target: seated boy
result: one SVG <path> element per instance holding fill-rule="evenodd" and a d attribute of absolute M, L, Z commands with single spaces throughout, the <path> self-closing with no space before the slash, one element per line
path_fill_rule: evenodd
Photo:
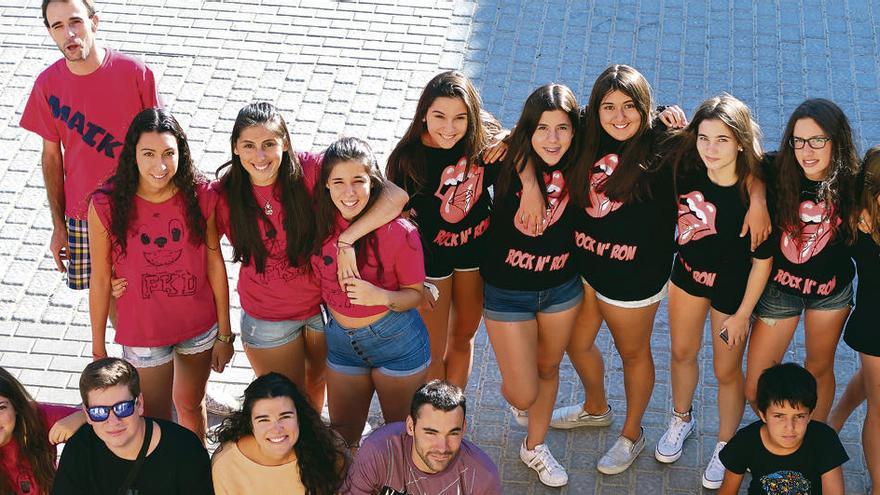
<path fill-rule="evenodd" d="M 817 401 L 817 385 L 813 375 L 795 363 L 784 363 L 766 369 L 759 378 L 757 389 L 757 403 L 760 420 L 739 430 L 720 453 L 719 458 L 727 470 L 719 494 L 737 494 L 745 471 L 749 468 L 752 478 L 748 490 L 749 495 L 778 494 L 833 495 L 844 494 L 844 481 L 841 465 L 849 459 L 835 431 L 826 424 L 809 419 Z"/>

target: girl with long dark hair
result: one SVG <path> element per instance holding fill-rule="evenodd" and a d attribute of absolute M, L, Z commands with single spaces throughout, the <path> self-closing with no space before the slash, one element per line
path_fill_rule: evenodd
<path fill-rule="evenodd" d="M 0 494 L 18 495 L 22 494 L 45 495 L 51 492 L 55 475 L 56 461 L 56 444 L 66 442 L 85 422 L 85 415 L 81 409 L 70 407 L 36 403 L 20 382 L 6 370 L 0 366 Z"/>
<path fill-rule="evenodd" d="M 666 158 L 674 165 L 678 220 L 677 252 L 670 281 L 668 307 L 671 344 L 670 384 L 672 389 L 673 409 L 668 428 L 656 444 L 655 457 L 663 463 L 675 462 L 682 454 L 684 441 L 694 430 L 696 422 L 692 407 L 693 396 L 699 379 L 698 355 L 702 344 L 706 316 L 710 316 L 714 370 L 718 385 L 718 441 L 703 476 L 702 486 L 717 490 L 723 481 L 725 469 L 717 455 L 735 433 L 742 418 L 744 405 L 744 381 L 742 361 L 750 326 L 750 317 L 767 281 L 772 263 L 770 244 L 765 242 L 758 250 L 750 253 L 749 240 L 738 236 L 748 207 L 747 181 L 758 175 L 761 158 L 760 131 L 745 104 L 726 93 L 702 102 L 688 126 L 672 138 Z"/>
<path fill-rule="evenodd" d="M 815 376 L 818 386 L 818 400 L 812 418 L 824 422 L 830 411 L 835 389 L 834 360 L 837 345 L 852 304 L 854 269 L 847 244 L 852 237 L 852 228 L 847 220 L 856 209 L 856 179 L 859 163 L 848 119 L 837 105 L 825 99 L 811 99 L 800 104 L 791 115 L 784 131 L 779 152 L 765 160 L 765 171 L 775 179 L 775 223 L 779 236 L 774 242 L 774 260 L 769 282 L 755 310 L 757 317 L 750 339 L 746 380 L 746 395 L 754 409 L 757 380 L 763 370 L 781 359 L 793 336 L 800 317 L 804 315 L 806 358 L 805 367 Z"/>
<path fill-rule="evenodd" d="M 315 240 L 315 226 L 312 195 L 320 173 L 320 156 L 293 150 L 286 122 L 275 107 L 267 102 L 254 102 L 239 110 L 231 135 L 232 158 L 217 171 L 222 174 L 215 186 L 220 195 L 217 207 L 217 224 L 219 232 L 227 236 L 233 247 L 233 261 L 242 262 L 237 288 L 242 305 L 241 330 L 246 354 L 257 376 L 274 371 L 285 375 L 306 392 L 315 408 L 320 410 L 324 403 L 326 345 L 323 332 L 324 326 L 320 310 L 320 290 L 317 277 L 311 272 L 309 259 Z M 376 208 L 341 234 L 336 244 L 344 259 L 351 259 L 351 246 L 359 237 L 397 217 L 406 201 L 406 195 L 392 184 L 384 200 L 376 203 Z"/>
<path fill-rule="evenodd" d="M 423 382 L 430 362 L 430 352 L 427 331 L 415 307 L 422 301 L 425 274 L 422 250 L 418 230 L 409 222 L 399 217 L 358 240 L 353 246 L 359 278 L 337 278 L 338 238 L 351 224 L 357 221 L 382 197 L 385 185 L 371 149 L 364 141 L 354 138 L 342 138 L 331 145 L 324 154 L 316 195 L 317 236 L 311 267 L 320 278 L 322 298 L 328 309 L 329 319 L 325 330 L 328 350 L 327 367 L 328 400 L 331 423 L 350 446 L 356 446 L 366 420 L 373 393 L 377 392 L 386 423 L 401 421 L 407 416 L 412 395 Z"/>
<path fill-rule="evenodd" d="M 212 474 L 215 492 L 219 495 L 235 495 L 245 493 L 268 493 L 282 489 L 287 493 L 307 495 L 331 495 L 336 493 L 344 477 L 345 456 L 340 439 L 330 428 L 323 424 L 319 414 L 291 380 L 281 374 L 272 372 L 255 379 L 244 391 L 242 408 L 223 420 L 212 434 L 213 440 L 220 444 L 212 459 Z"/>
<path fill-rule="evenodd" d="M 117 299 L 118 312 L 115 341 L 123 346 L 123 357 L 137 368 L 140 375 L 147 416 L 171 420 L 172 399 L 179 422 L 204 439 L 207 413 L 204 408 L 205 388 L 211 369 L 221 373 L 233 354 L 226 272 L 220 249 L 214 214 L 216 195 L 210 189 L 207 181 L 193 164 L 185 134 L 173 116 L 164 109 L 146 109 L 134 118 L 126 135 L 116 173 L 93 196 L 89 211 L 89 236 L 92 264 L 89 304 L 92 327 L 92 352 L 95 359 L 106 357 L 105 337 L 107 316 L 111 293 L 111 276 L 131 282 Z"/>
<path fill-rule="evenodd" d="M 549 486 L 563 486 L 569 481 L 566 471 L 556 460 L 544 442 L 558 388 L 558 371 L 582 297 L 581 285 L 570 257 L 572 247 L 567 174 L 577 152 L 578 118 L 579 107 L 571 90 L 563 85 L 551 84 L 536 89 L 526 100 L 520 117 L 509 139 L 510 147 L 495 184 L 495 201 L 485 256 L 480 271 L 484 281 L 484 314 L 487 331 L 497 359 L 502 379 L 502 394 L 515 410 L 528 411 L 528 433 L 520 447 L 520 459 L 538 473 L 541 482 Z M 542 185 L 541 194 L 549 216 L 542 237 L 534 237 L 517 219 L 522 190 L 520 174 L 528 168 L 535 182 Z"/>

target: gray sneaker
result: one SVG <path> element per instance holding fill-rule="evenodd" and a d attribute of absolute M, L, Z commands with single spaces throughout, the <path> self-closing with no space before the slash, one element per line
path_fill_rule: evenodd
<path fill-rule="evenodd" d="M 600 427 L 609 426 L 613 420 L 612 408 L 609 404 L 607 411 L 599 415 L 592 415 L 583 410 L 582 406 L 580 404 L 558 408 L 553 411 L 551 421 L 549 426 L 556 429 L 570 429 L 587 426 L 594 427 Z"/>
<path fill-rule="evenodd" d="M 721 487 L 726 469 L 719 459 L 719 452 L 723 449 L 727 442 L 718 442 L 715 448 L 711 459 L 704 473 L 702 480 L 702 484 L 705 488 L 718 490 Z"/>
<path fill-rule="evenodd" d="M 597 467 L 598 471 L 604 474 L 611 475 L 618 474 L 628 469 L 644 448 L 646 442 L 644 428 L 642 426 L 639 439 L 634 443 L 625 437 L 620 435 L 615 443 L 598 462 Z"/>
<path fill-rule="evenodd" d="M 220 390 L 211 390 L 206 392 L 205 403 L 205 407 L 208 413 L 222 417 L 226 417 L 240 410 L 242 405 L 241 401 L 232 395 Z"/>

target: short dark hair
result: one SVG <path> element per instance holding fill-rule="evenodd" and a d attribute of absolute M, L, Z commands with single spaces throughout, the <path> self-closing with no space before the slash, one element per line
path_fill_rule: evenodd
<path fill-rule="evenodd" d="M 771 404 L 783 405 L 787 403 L 793 407 L 805 406 L 811 413 L 817 404 L 817 382 L 811 373 L 801 366 L 795 363 L 782 363 L 765 369 L 759 378 L 757 385 L 757 405 L 760 412 L 765 413 Z"/>
<path fill-rule="evenodd" d="M 104 389 L 118 385 L 125 385 L 135 399 L 140 395 L 139 375 L 135 367 L 123 359 L 108 357 L 93 362 L 87 365 L 80 376 L 79 385 L 80 392 L 84 405 L 88 408 L 88 393 L 93 390 Z"/>
<path fill-rule="evenodd" d="M 47 8 L 50 3 L 55 2 L 71 3 L 77 0 L 43 0 L 41 10 L 44 23 L 47 28 L 49 27 L 47 16 Z M 86 8 L 90 19 L 97 14 L 95 9 L 93 0 L 79 0 Z"/>
<path fill-rule="evenodd" d="M 416 422 L 419 410 L 424 404 L 429 404 L 434 408 L 446 412 L 452 411 L 459 407 L 463 408 L 461 413 L 466 414 L 466 399 L 462 389 L 448 382 L 436 379 L 421 386 L 415 393 L 411 402 L 410 415 L 414 423 Z"/>

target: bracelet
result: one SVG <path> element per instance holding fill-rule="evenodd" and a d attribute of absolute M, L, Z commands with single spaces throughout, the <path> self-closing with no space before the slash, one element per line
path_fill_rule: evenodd
<path fill-rule="evenodd" d="M 337 245 L 337 249 L 340 250 L 348 248 L 349 249 L 353 249 L 353 245 L 347 242 L 339 240 L 337 240 L 336 245 Z"/>

